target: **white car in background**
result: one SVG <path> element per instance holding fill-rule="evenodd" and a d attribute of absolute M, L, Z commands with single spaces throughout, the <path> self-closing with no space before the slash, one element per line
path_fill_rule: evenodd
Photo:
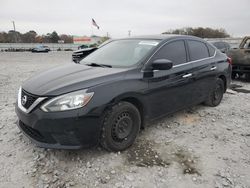
<path fill-rule="evenodd" d="M 44 52 L 46 53 L 50 51 L 50 48 L 48 46 L 42 45 L 40 45 L 36 47 L 31 50 L 31 52 L 37 52 L 35 53 Z"/>

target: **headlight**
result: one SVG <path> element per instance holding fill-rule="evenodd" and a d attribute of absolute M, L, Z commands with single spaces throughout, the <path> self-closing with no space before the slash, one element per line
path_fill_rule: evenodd
<path fill-rule="evenodd" d="M 75 109 L 83 107 L 88 104 L 89 100 L 90 101 L 94 94 L 93 92 L 91 93 L 86 93 L 86 90 L 80 90 L 82 91 L 78 91 L 70 93 L 56 97 L 46 102 L 46 103 L 41 106 L 41 109 L 46 112 L 64 111 L 69 110 Z"/>

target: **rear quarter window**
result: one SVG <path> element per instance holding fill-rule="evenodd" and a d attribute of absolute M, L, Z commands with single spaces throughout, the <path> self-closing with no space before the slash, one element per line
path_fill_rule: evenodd
<path fill-rule="evenodd" d="M 209 50 L 209 55 L 210 57 L 214 56 L 215 52 L 215 50 L 213 46 L 208 43 L 207 42 L 208 52 Z"/>
<path fill-rule="evenodd" d="M 190 57 L 191 61 L 193 61 L 201 59 L 210 57 L 210 54 L 208 48 L 206 44 L 202 42 L 193 40 L 189 40 L 186 42 L 188 42 Z"/>

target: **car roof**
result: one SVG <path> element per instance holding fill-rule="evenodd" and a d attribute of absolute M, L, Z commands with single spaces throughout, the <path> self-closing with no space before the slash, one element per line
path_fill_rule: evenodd
<path fill-rule="evenodd" d="M 207 41 L 210 42 L 213 44 L 216 43 L 221 43 L 228 44 L 228 42 L 222 41 Z"/>
<path fill-rule="evenodd" d="M 152 39 L 159 40 L 165 40 L 170 39 L 181 38 L 192 39 L 196 39 L 200 40 L 202 39 L 194 36 L 186 35 L 165 34 L 160 34 L 158 35 L 146 35 L 136 36 L 124 38 L 120 38 L 123 39 L 145 39 L 154 40 Z"/>

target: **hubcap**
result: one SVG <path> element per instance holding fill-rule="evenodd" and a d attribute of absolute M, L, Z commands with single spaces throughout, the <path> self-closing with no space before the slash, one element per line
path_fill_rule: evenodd
<path fill-rule="evenodd" d="M 221 95 L 222 91 L 221 92 L 222 89 L 220 85 L 217 85 L 215 90 L 214 93 L 214 99 L 215 101 L 219 101 L 221 99 L 222 93 Z"/>
<path fill-rule="evenodd" d="M 133 122 L 131 117 L 129 113 L 125 112 L 124 112 L 120 114 L 115 121 L 112 128 L 112 138 L 117 141 L 121 141 L 126 140 L 130 133 L 131 133 Z"/>

